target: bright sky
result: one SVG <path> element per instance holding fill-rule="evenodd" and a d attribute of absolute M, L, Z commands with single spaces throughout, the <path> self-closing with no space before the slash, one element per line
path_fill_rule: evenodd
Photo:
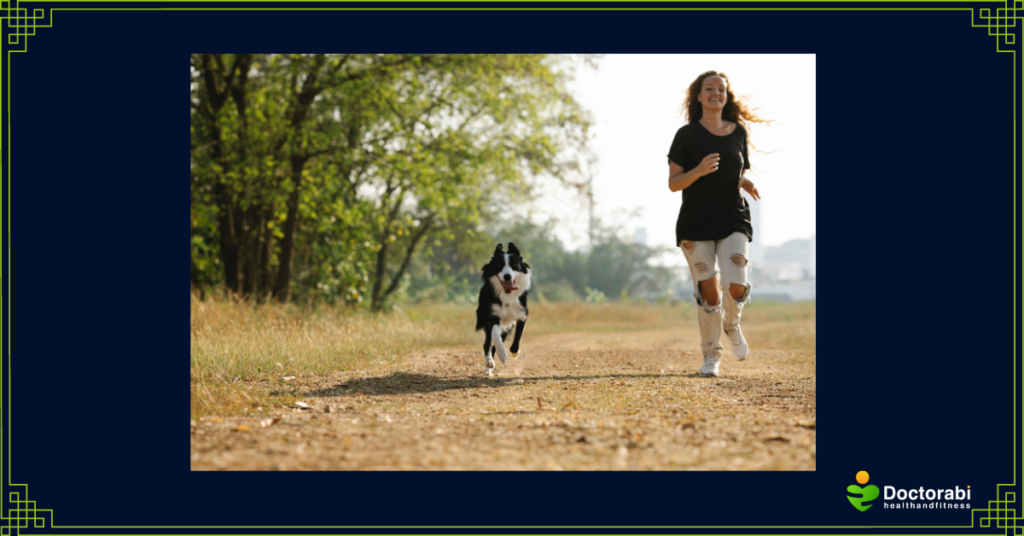
<path fill-rule="evenodd" d="M 602 218 L 625 220 L 624 214 L 640 207 L 639 217 L 626 220 L 628 229 L 645 226 L 648 245 L 674 245 L 674 227 L 682 196 L 667 189 L 668 169 L 666 155 L 676 130 L 685 123 L 679 112 L 688 86 L 699 74 L 712 69 L 728 74 L 734 94 L 750 97 L 744 101 L 758 109 L 758 114 L 777 123 L 751 127 L 751 138 L 759 152 L 750 152 L 752 168 L 750 175 L 761 195 L 760 208 L 760 227 L 754 227 L 762 246 L 774 246 L 795 238 L 808 238 L 815 233 L 815 102 L 816 76 L 814 55 L 608 55 L 600 60 L 598 70 L 580 67 L 570 89 L 595 120 L 593 148 L 600 160 L 594 169 L 595 213 Z M 564 199 L 548 205 L 563 214 L 563 225 L 558 228 L 559 237 L 570 247 L 581 246 L 586 235 L 586 207 L 574 221 L 564 216 L 569 205 L 584 206 Z"/>

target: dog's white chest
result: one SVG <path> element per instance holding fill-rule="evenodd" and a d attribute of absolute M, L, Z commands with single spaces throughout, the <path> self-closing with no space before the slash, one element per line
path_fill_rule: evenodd
<path fill-rule="evenodd" d="M 504 326 L 513 325 L 518 320 L 525 318 L 525 311 L 517 297 L 507 302 L 503 295 L 500 304 L 492 304 L 492 314 L 500 319 L 500 323 Z"/>

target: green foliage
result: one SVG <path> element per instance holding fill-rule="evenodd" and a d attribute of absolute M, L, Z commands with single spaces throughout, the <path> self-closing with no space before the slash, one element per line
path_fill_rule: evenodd
<path fill-rule="evenodd" d="M 421 269 L 413 272 L 409 295 L 420 300 L 438 300 L 475 302 L 481 283 L 481 268 L 490 257 L 496 244 L 514 242 L 522 252 L 533 273 L 531 280 L 533 294 L 542 301 L 572 301 L 603 302 L 610 296 L 619 296 L 623 302 L 631 296 L 640 299 L 656 299 L 670 294 L 672 282 L 677 278 L 671 269 L 650 264 L 651 260 L 660 250 L 629 243 L 619 237 L 625 233 L 621 227 L 604 227 L 597 220 L 593 246 L 590 252 L 566 250 L 551 232 L 555 224 L 543 225 L 524 220 L 493 231 L 460 234 L 458 239 L 427 246 L 418 258 Z"/>
<path fill-rule="evenodd" d="M 559 279 L 554 281 L 542 283 L 538 285 L 538 293 L 545 298 L 545 301 L 564 302 L 576 302 L 581 300 L 572 283 L 564 279 Z"/>
<path fill-rule="evenodd" d="M 529 200 L 532 189 L 531 177 L 541 175 L 569 184 L 576 169 L 576 152 L 585 148 L 590 120 L 564 88 L 572 73 L 571 64 L 562 56 L 526 55 L 192 55 L 191 81 L 192 127 L 192 282 L 198 287 L 224 287 L 243 296 L 364 305 L 380 311 L 409 292 L 452 299 L 465 299 L 475 277 L 464 265 L 484 247 L 478 229 L 499 195 L 502 202 Z M 434 262 L 441 266 L 439 274 L 430 272 Z"/>
<path fill-rule="evenodd" d="M 588 287 L 585 287 L 586 297 L 586 301 L 590 303 L 602 303 L 606 301 L 606 296 L 602 291 Z"/>

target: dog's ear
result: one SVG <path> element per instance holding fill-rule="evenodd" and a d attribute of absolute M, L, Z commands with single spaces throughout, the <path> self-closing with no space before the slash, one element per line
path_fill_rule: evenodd
<path fill-rule="evenodd" d="M 525 266 L 523 257 L 517 247 L 513 243 L 509 242 L 509 246 L 508 253 L 513 256 L 517 261 Z"/>
<path fill-rule="evenodd" d="M 503 247 L 500 242 L 495 248 L 492 254 L 492 258 L 487 265 L 484 265 L 480 271 L 486 271 L 487 267 L 498 262 L 498 259 L 502 258 L 504 254 Z"/>

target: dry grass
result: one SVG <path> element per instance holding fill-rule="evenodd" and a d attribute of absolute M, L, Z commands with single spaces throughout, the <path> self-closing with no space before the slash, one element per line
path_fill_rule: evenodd
<path fill-rule="evenodd" d="M 200 302 L 193 296 L 191 304 L 191 383 L 225 382 L 322 373 L 392 362 L 410 349 L 479 344 L 481 336 L 473 330 L 476 314 L 471 306 L 450 304 L 413 305 L 384 316 L 327 307 L 311 310 L 284 305 L 258 305 L 211 301 Z M 694 307 L 690 304 L 675 302 L 669 306 L 640 303 L 555 303 L 531 305 L 530 334 L 571 332 L 623 332 L 672 327 L 695 320 Z M 744 310 L 744 322 L 789 321 L 814 319 L 814 302 L 797 304 L 753 303 Z"/>
<path fill-rule="evenodd" d="M 300 378 L 333 372 L 390 365 L 414 349 L 463 346 L 476 349 L 482 336 L 474 331 L 475 313 L 471 306 L 452 304 L 417 304 L 383 315 L 324 307 L 314 310 L 288 305 L 260 305 L 213 300 L 199 301 L 194 295 L 191 300 L 190 353 L 192 415 L 237 414 L 272 403 L 265 395 L 260 399 L 238 387 L 242 382 L 263 381 L 286 387 L 284 378 Z M 570 303 L 532 304 L 529 336 L 568 332 L 601 333 L 664 329 L 696 321 L 693 304 L 677 302 L 661 305 L 642 302 L 612 303 Z M 744 324 L 814 319 L 814 302 L 792 304 L 755 302 L 745 307 Z M 814 331 L 800 333 L 789 330 L 776 332 L 765 342 L 773 347 L 814 350 Z"/>
<path fill-rule="evenodd" d="M 386 315 L 361 314 L 341 309 L 324 308 L 314 311 L 279 305 L 255 305 L 212 301 L 201 302 L 193 298 L 191 305 L 191 378 L 193 383 L 258 379 L 281 375 L 290 376 L 348 369 L 376 361 L 392 361 L 402 352 L 413 346 L 458 343 L 458 316 L 439 313 L 420 315 L 413 310 L 404 314 Z M 461 340 L 468 341 L 469 335 L 464 335 Z"/>

